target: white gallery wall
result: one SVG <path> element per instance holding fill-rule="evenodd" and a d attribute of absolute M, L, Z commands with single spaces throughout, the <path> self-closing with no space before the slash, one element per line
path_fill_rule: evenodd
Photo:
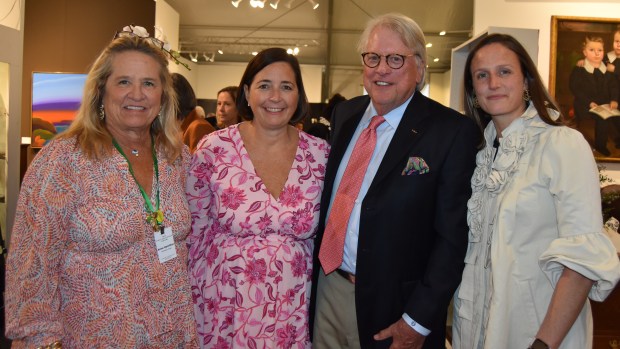
<path fill-rule="evenodd" d="M 228 86 L 238 86 L 244 71 L 248 63 L 230 63 L 216 62 L 203 65 L 196 65 L 192 69 L 196 71 L 196 76 L 194 81 L 189 80 L 195 90 L 198 99 L 216 99 L 218 91 L 222 88 Z M 317 65 L 301 65 L 302 78 L 309 102 L 314 103 L 321 103 L 321 84 L 323 72 L 323 66 Z M 185 75 L 186 72 L 178 71 Z"/>
<path fill-rule="evenodd" d="M 554 1 L 534 0 L 474 0 L 474 36 L 491 26 L 539 29 L 540 33 L 539 38 L 539 53 L 537 58 L 533 57 L 534 61 L 538 63 L 539 72 L 547 87 L 549 78 L 550 54 L 551 22 L 551 16 L 564 16 L 610 18 L 620 18 L 620 0 L 594 1 L 564 1 L 558 0 Z M 603 163 L 606 169 L 605 173 L 620 184 L 620 163 Z"/>

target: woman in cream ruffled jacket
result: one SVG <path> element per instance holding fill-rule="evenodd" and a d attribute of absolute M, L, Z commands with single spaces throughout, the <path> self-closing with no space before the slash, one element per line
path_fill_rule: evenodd
<path fill-rule="evenodd" d="M 477 155 L 477 166 L 472 179 L 472 196 L 468 204 L 469 244 L 462 281 L 454 299 L 453 349 L 508 349 L 539 348 L 586 349 L 592 347 L 592 320 L 588 298 L 602 302 L 612 290 L 620 277 L 620 263 L 615 250 L 603 231 L 597 168 L 590 147 L 579 132 L 559 124 L 557 108 L 545 90 L 534 64 L 522 46 L 512 36 L 497 34 L 487 36 L 472 50 L 466 62 L 465 81 L 466 113 L 482 123 L 490 120 L 484 131 L 484 146 Z"/>

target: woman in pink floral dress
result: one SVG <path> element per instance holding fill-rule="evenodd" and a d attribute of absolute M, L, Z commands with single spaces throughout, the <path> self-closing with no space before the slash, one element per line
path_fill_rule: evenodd
<path fill-rule="evenodd" d="M 187 196 L 192 217 L 192 231 L 188 239 L 190 279 L 200 346 L 206 348 L 310 348 L 308 321 L 308 305 L 312 264 L 313 239 L 317 229 L 319 205 L 329 147 L 326 142 L 292 127 L 309 112 L 298 61 L 283 49 L 271 48 L 261 52 L 249 63 L 241 81 L 237 106 L 247 121 L 210 134 L 201 141 L 192 161 L 187 184 Z"/>

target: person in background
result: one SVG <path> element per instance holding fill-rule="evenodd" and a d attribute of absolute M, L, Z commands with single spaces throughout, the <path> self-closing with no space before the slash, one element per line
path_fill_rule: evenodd
<path fill-rule="evenodd" d="M 207 118 L 206 113 L 203 107 L 199 105 L 197 105 L 195 109 L 198 116 L 200 118 L 204 120 Z"/>
<path fill-rule="evenodd" d="M 620 264 L 614 248 L 603 232 L 598 172 L 591 149 L 579 131 L 562 125 L 559 109 L 546 90 L 534 63 L 522 45 L 510 35 L 494 34 L 482 39 L 468 55 L 464 71 L 465 111 L 484 128 L 484 143 L 476 158 L 477 167 L 471 180 L 472 194 L 468 204 L 469 244 L 461 286 L 455 294 L 452 345 L 454 349 L 517 349 L 524 348 L 583 349 L 592 348 L 592 320 L 588 298 L 602 302 L 612 290 L 620 277 Z"/>
<path fill-rule="evenodd" d="M 242 118 L 237 105 L 238 87 L 236 86 L 229 86 L 218 91 L 217 98 L 217 107 L 216 111 L 217 127 L 221 129 L 241 122 Z"/>
<path fill-rule="evenodd" d="M 172 73 L 172 78 L 174 89 L 176 93 L 178 102 L 176 113 L 178 122 L 179 120 L 184 143 L 188 146 L 191 153 L 194 152 L 198 143 L 202 137 L 216 130 L 210 123 L 205 120 L 204 109 L 198 106 L 194 91 L 190 84 L 184 76 L 178 73 Z"/>
<path fill-rule="evenodd" d="M 321 116 L 317 119 L 313 117 L 311 126 L 307 130 L 308 133 L 317 137 L 330 141 L 330 136 L 331 130 L 330 128 L 331 116 L 335 107 L 337 104 L 346 100 L 346 98 L 340 94 L 336 92 L 329 100 Z"/>
<path fill-rule="evenodd" d="M 617 109 L 620 96 L 620 86 L 617 78 L 608 70 L 603 62 L 604 52 L 603 38 L 596 36 L 586 36 L 583 45 L 584 62 L 582 67 L 578 65 L 573 68 L 569 78 L 569 87 L 574 97 L 574 113 L 578 122 L 587 118 L 591 118 L 595 120 L 594 140 L 594 147 L 596 151 L 605 156 L 610 156 L 612 152 L 607 148 L 607 143 L 610 132 L 614 137 L 616 148 L 620 148 L 620 121 L 613 119 L 606 120 L 589 111 L 599 105 L 608 104 L 611 109 Z"/>
<path fill-rule="evenodd" d="M 603 61 L 606 65 L 607 70 L 612 73 L 616 76 L 617 80 L 620 80 L 620 28 L 614 32 L 613 37 L 613 45 L 612 50 L 607 52 L 603 59 Z"/>
<path fill-rule="evenodd" d="M 328 143 L 293 127 L 308 114 L 309 107 L 297 59 L 279 47 L 263 50 L 250 61 L 240 82 L 237 108 L 249 120 L 209 134 L 201 141 L 192 160 L 187 186 L 187 196 L 192 217 L 192 232 L 188 239 L 190 251 L 190 280 L 200 343 L 203 348 L 310 348 L 308 321 L 309 292 L 312 272 L 312 256 L 325 169 L 329 148 Z"/>
<path fill-rule="evenodd" d="M 216 113 L 214 112 L 208 112 L 205 118 L 215 129 L 218 129 L 217 124 L 217 120 Z"/>
<path fill-rule="evenodd" d="M 82 103 L 76 118 L 67 131 L 54 139 L 39 152 L 27 170 L 20 193 L 7 264 L 6 312 L 8 321 L 6 333 L 13 341 L 13 348 L 197 348 L 195 327 L 187 268 L 187 250 L 185 239 L 189 232 L 191 220 L 184 192 L 185 180 L 190 158 L 181 141 L 175 113 L 176 100 L 168 67 L 168 59 L 174 58 L 161 41 L 149 36 L 144 27 L 130 26 L 120 31 L 95 61 L 87 76 Z"/>
<path fill-rule="evenodd" d="M 313 348 L 444 348 L 448 306 L 461 277 L 467 245 L 466 203 L 470 195 L 469 180 L 475 166 L 476 145 L 480 135 L 472 120 L 424 96 L 420 91 L 424 85 L 426 58 L 425 40 L 421 29 L 412 19 L 400 14 L 386 14 L 373 19 L 367 24 L 358 45 L 364 67 L 363 82 L 368 94 L 339 103 L 332 114 L 332 147 L 326 171 L 316 252 L 315 277 L 318 281 L 316 294 Z"/>

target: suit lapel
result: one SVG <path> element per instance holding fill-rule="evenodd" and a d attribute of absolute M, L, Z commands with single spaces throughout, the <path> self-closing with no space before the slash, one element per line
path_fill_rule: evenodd
<path fill-rule="evenodd" d="M 354 101 L 356 102 L 348 105 L 346 109 L 336 109 L 335 118 L 337 122 L 336 128 L 337 132 L 335 142 L 332 144 L 326 174 L 326 184 L 332 185 L 341 161 L 348 147 L 354 133 L 370 101 L 368 97 Z"/>
<path fill-rule="evenodd" d="M 426 130 L 427 126 L 427 121 L 430 115 L 428 108 L 428 99 L 417 90 L 406 109 L 393 137 L 377 172 L 369 189 L 370 192 L 376 184 L 381 182 L 393 169 L 396 166 L 404 166 L 403 160 L 422 137 Z"/>
<path fill-rule="evenodd" d="M 329 201 L 332 195 L 335 178 L 340 164 L 355 131 L 370 101 L 369 96 L 363 96 L 343 103 L 336 107 L 332 119 L 335 119 L 334 128 L 334 135 L 326 170 L 321 206 L 321 217 L 320 224 L 322 224 L 327 212 Z"/>

